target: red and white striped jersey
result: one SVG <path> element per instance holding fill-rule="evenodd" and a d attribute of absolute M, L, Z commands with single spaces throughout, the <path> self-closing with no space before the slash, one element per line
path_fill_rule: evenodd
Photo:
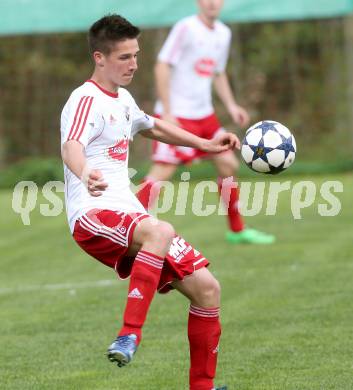
<path fill-rule="evenodd" d="M 223 72 L 226 66 L 231 39 L 231 30 L 226 25 L 219 21 L 215 21 L 213 29 L 206 26 L 196 14 L 183 19 L 173 26 L 158 56 L 158 60 L 172 65 L 172 70 L 170 84 L 170 103 L 172 114 L 177 117 L 188 119 L 200 119 L 211 115 L 214 111 L 212 103 L 212 80 L 215 74 Z M 160 115 L 164 112 L 161 102 L 158 101 L 155 108 L 155 112 Z"/>
<path fill-rule="evenodd" d="M 130 182 L 128 172 L 128 156 L 129 142 L 135 134 L 142 130 L 151 129 L 154 123 L 154 119 L 139 109 L 130 93 L 125 88 L 119 88 L 118 93 L 111 93 L 103 89 L 92 80 L 89 80 L 73 92 L 64 107 L 61 116 L 61 145 L 70 140 L 76 140 L 84 146 L 88 167 L 101 170 L 104 178 L 108 185 L 102 196 L 96 197 L 90 196 L 84 184 L 72 173 L 64 163 L 66 208 L 71 231 L 73 232 L 75 221 L 85 213 L 94 208 L 116 210 L 127 212 L 145 212 L 145 210 L 130 189 Z"/>

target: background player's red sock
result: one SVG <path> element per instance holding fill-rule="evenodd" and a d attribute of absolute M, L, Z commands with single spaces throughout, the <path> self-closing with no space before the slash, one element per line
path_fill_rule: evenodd
<path fill-rule="evenodd" d="M 220 176 L 218 179 L 218 188 L 220 196 L 222 199 L 228 214 L 228 220 L 229 226 L 231 231 L 236 232 L 241 232 L 244 228 L 244 224 L 241 216 L 239 212 L 238 204 L 239 200 L 239 191 L 235 182 L 232 177 L 222 179 Z"/>
<path fill-rule="evenodd" d="M 155 202 L 157 199 L 159 195 L 160 191 L 160 187 L 157 181 L 147 177 L 145 177 L 141 183 L 142 187 L 138 192 L 136 195 L 139 200 L 145 208 L 147 210 L 153 207 Z"/>
<path fill-rule="evenodd" d="M 188 335 L 190 347 L 190 358 L 191 362 L 190 371 L 190 390 L 209 390 L 213 388 L 213 382 L 216 372 L 219 339 L 221 334 L 221 328 L 219 320 L 219 308 L 199 308 L 192 305 L 191 304 L 189 314 L 188 331 Z"/>
<path fill-rule="evenodd" d="M 130 334 L 136 334 L 138 339 L 137 341 L 139 344 L 141 337 L 141 329 L 145 321 L 149 307 L 159 283 L 160 275 L 163 267 L 164 259 L 151 253 L 141 250 L 136 257 L 132 269 L 130 279 L 127 302 L 124 314 L 124 321 L 123 326 L 119 334 L 119 336 Z"/>

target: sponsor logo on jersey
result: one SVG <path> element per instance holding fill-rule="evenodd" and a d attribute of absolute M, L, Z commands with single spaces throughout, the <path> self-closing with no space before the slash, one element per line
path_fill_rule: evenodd
<path fill-rule="evenodd" d="M 214 60 L 211 58 L 205 58 L 198 60 L 195 64 L 194 69 L 199 76 L 206 77 L 210 77 L 213 75 L 216 64 Z"/>
<path fill-rule="evenodd" d="M 143 299 L 143 296 L 138 289 L 139 288 L 135 288 L 128 294 L 128 298 Z"/>
<path fill-rule="evenodd" d="M 114 145 L 108 148 L 106 152 L 108 158 L 115 160 L 121 161 L 125 161 L 127 158 L 128 151 L 128 147 L 129 143 L 127 139 L 124 139 L 119 141 Z"/>

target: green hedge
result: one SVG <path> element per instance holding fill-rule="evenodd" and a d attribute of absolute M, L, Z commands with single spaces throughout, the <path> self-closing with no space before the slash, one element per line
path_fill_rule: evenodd
<path fill-rule="evenodd" d="M 19 181 L 34 181 L 37 185 L 42 186 L 48 181 L 57 180 L 63 181 L 63 168 L 61 160 L 53 158 L 33 158 L 29 159 L 26 159 L 8 167 L 0 172 L 0 188 L 13 188 Z"/>
<path fill-rule="evenodd" d="M 63 167 L 60 159 L 50 158 L 33 158 L 21 161 L 1 171 L 0 172 L 0 188 L 13 188 L 19 181 L 33 181 L 39 186 L 43 186 L 46 182 L 56 180 L 63 181 Z M 274 176 L 275 180 L 281 180 L 283 177 L 297 175 L 311 175 L 326 174 L 353 170 L 353 160 L 345 160 L 337 163 L 311 162 L 296 161 L 292 167 L 279 175 Z M 191 180 L 210 179 L 216 177 L 216 171 L 212 164 L 208 161 L 190 166 L 180 166 L 174 178 L 179 181 L 181 172 L 187 171 L 191 171 Z M 138 171 L 132 180 L 136 183 L 148 172 L 150 163 L 132 167 Z M 261 177 L 261 175 L 251 171 L 242 163 L 238 175 L 239 178 Z"/>

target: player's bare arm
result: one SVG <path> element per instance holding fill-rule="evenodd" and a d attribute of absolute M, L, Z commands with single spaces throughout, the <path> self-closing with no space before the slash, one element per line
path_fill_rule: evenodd
<path fill-rule="evenodd" d="M 142 133 L 145 137 L 157 140 L 169 144 L 193 147 L 209 153 L 220 153 L 235 148 L 240 149 L 240 142 L 238 138 L 235 134 L 226 132 L 219 133 L 219 135 L 210 140 L 199 137 L 174 125 L 174 124 L 168 122 L 160 119 L 155 119 L 155 127 Z"/>
<path fill-rule="evenodd" d="M 155 73 L 156 86 L 157 94 L 163 106 L 163 113 L 162 118 L 167 121 L 175 124 L 179 124 L 178 123 L 177 119 L 173 116 L 171 112 L 170 101 L 170 82 L 171 74 L 172 68 L 171 70 L 171 65 L 165 62 L 158 61 L 156 64 L 154 69 Z"/>
<path fill-rule="evenodd" d="M 245 127 L 249 124 L 250 118 L 248 112 L 242 107 L 236 103 L 233 93 L 230 86 L 228 78 L 225 72 L 222 72 L 217 74 L 214 78 L 213 83 L 217 94 L 220 98 L 226 107 L 230 115 L 235 123 L 241 125 L 239 126 Z"/>
<path fill-rule="evenodd" d="M 86 187 L 90 195 L 96 197 L 101 196 L 103 191 L 107 188 L 108 184 L 104 182 L 104 179 L 101 171 L 96 169 L 91 169 L 88 167 L 86 159 L 84 153 L 84 148 L 82 144 L 74 140 L 71 140 L 64 143 L 62 149 L 62 157 L 64 162 L 68 167 L 83 183 Z"/>

